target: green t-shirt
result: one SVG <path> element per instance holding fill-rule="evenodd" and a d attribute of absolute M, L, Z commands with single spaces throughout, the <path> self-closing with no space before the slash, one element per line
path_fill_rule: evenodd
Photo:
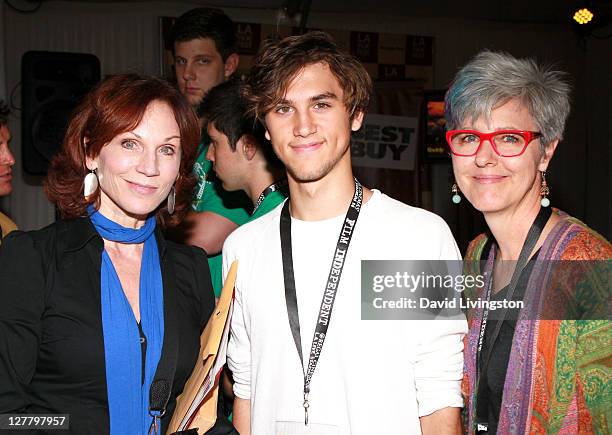
<path fill-rule="evenodd" d="M 249 220 L 252 207 L 251 201 L 243 191 L 228 192 L 223 189 L 220 182 L 216 178 L 212 170 L 212 162 L 205 158 L 209 146 L 202 144 L 193 168 L 193 171 L 197 178 L 197 185 L 192 204 L 192 208 L 198 212 L 209 211 L 220 215 L 230 220 L 238 225 L 242 225 Z"/>
<path fill-rule="evenodd" d="M 257 209 L 250 218 L 249 222 L 254 220 L 266 214 L 271 211 L 275 208 L 287 198 L 286 190 L 280 189 L 272 192 L 266 196 Z"/>
<path fill-rule="evenodd" d="M 207 211 L 215 213 L 228 219 L 239 226 L 249 221 L 252 208 L 251 202 L 247 195 L 242 191 L 232 192 L 228 192 L 223 189 L 220 182 L 215 178 L 212 169 L 212 162 L 206 159 L 206 153 L 209 145 L 201 144 L 199 148 L 198 156 L 194 165 L 193 171 L 197 178 L 197 184 L 192 204 L 193 211 L 202 212 Z M 217 297 L 219 296 L 222 288 L 221 284 L 222 280 L 222 255 L 220 253 L 209 257 L 208 261 L 214 290 Z"/>

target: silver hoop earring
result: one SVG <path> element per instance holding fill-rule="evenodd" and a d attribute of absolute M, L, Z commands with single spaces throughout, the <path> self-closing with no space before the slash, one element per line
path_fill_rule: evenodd
<path fill-rule="evenodd" d="M 99 185 L 98 176 L 97 178 L 96 170 L 92 169 L 84 178 L 84 197 L 87 198 L 95 192 Z"/>
<path fill-rule="evenodd" d="M 172 186 L 169 194 L 167 200 L 167 210 L 170 215 L 174 214 L 175 207 L 176 195 L 176 191 L 174 186 Z"/>

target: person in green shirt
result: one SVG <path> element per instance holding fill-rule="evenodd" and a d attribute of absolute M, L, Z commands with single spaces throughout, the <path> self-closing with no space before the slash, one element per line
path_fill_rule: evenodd
<path fill-rule="evenodd" d="M 219 298 L 222 288 L 222 258 L 221 251 L 225 238 L 235 229 L 249 221 L 252 207 L 249 198 L 242 192 L 229 192 L 223 188 L 219 179 L 213 168 L 213 164 L 207 157 L 210 148 L 208 136 L 204 131 L 203 135 L 208 143 L 201 143 L 193 170 L 197 178 L 197 183 L 192 204 L 193 212 L 189 213 L 186 219 L 186 243 L 199 246 L 206 250 L 215 296 Z"/>
<path fill-rule="evenodd" d="M 244 191 L 251 201 L 254 208 L 248 220 L 254 220 L 270 211 L 283 202 L 287 196 L 287 187 L 284 167 L 273 151 L 270 143 L 265 137 L 265 129 L 262 124 L 246 113 L 246 106 L 241 94 L 242 82 L 238 79 L 232 79 L 211 89 L 201 104 L 202 119 L 206 122 L 210 143 L 206 156 L 212 163 L 214 170 L 224 189 L 230 192 Z M 211 270 L 214 287 L 221 284 L 221 263 L 217 271 Z"/>
<path fill-rule="evenodd" d="M 222 10 L 209 8 L 195 8 L 186 12 L 177 19 L 171 30 L 170 37 L 172 44 L 176 79 L 179 90 L 196 110 L 201 106 L 202 99 L 211 88 L 229 79 L 237 69 L 240 57 L 236 51 L 236 39 L 232 21 Z M 194 193 L 192 208 L 178 234 L 173 234 L 173 238 L 202 248 L 207 252 L 211 271 L 221 269 L 221 249 L 226 238 L 231 232 L 250 218 L 251 203 L 243 192 L 230 193 L 223 189 L 212 170 L 212 163 L 206 159 L 209 141 L 204 133 L 194 169 L 198 184 Z M 220 287 L 215 287 L 215 293 L 219 295 Z"/>

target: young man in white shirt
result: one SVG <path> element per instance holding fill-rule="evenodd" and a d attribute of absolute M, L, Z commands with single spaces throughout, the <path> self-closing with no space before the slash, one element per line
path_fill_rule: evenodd
<path fill-rule="evenodd" d="M 340 51 L 327 35 L 318 31 L 267 44 L 255 60 L 245 91 L 253 112 L 263 122 L 274 150 L 287 169 L 290 199 L 261 218 L 243 226 L 230 235 L 224 246 L 224 272 L 235 258 L 239 261 L 228 360 L 235 382 L 234 424 L 241 434 L 343 434 L 460 433 L 460 421 L 463 336 L 467 329 L 465 321 L 361 321 L 361 260 L 455 260 L 461 258 L 447 225 L 434 214 L 398 202 L 377 191 L 364 188 L 353 179 L 350 154 L 351 132 L 360 128 L 371 92 L 371 80 L 362 65 L 354 58 Z"/>

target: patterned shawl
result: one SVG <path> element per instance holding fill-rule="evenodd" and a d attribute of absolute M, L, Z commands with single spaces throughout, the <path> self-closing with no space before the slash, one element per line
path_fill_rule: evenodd
<path fill-rule="evenodd" d="M 555 262 L 537 261 L 525 290 L 524 305 L 516 324 L 505 382 L 497 433 L 506 434 L 547 433 L 581 434 L 588 433 L 609 433 L 612 422 L 612 325 L 609 320 L 537 320 L 544 306 L 551 307 L 550 297 L 560 299 L 555 302 L 561 306 L 569 297 L 605 308 L 603 316 L 594 318 L 609 319 L 610 295 L 609 273 L 602 278 L 588 273 L 560 277 L 547 265 Z M 536 260 L 609 260 L 602 263 L 607 265 L 612 257 L 612 245 L 580 221 L 555 209 L 561 220 L 548 235 Z M 465 341 L 464 379 L 462 385 L 466 406 L 464 423 L 468 432 L 473 434 L 476 400 L 476 352 L 483 309 L 471 309 L 468 315 L 469 331 Z M 487 235 L 482 234 L 471 242 L 465 257 L 468 265 L 470 260 L 486 259 L 488 254 L 482 252 L 488 239 Z M 494 263 L 489 260 L 484 268 L 490 272 Z M 555 292 L 541 291 L 552 286 L 553 280 Z M 479 294 L 484 297 L 484 287 Z M 591 302 L 594 295 L 599 300 Z M 585 287 L 585 275 L 589 283 Z M 548 299 L 542 304 L 546 293 Z M 588 286 L 588 292 L 582 291 Z"/>

